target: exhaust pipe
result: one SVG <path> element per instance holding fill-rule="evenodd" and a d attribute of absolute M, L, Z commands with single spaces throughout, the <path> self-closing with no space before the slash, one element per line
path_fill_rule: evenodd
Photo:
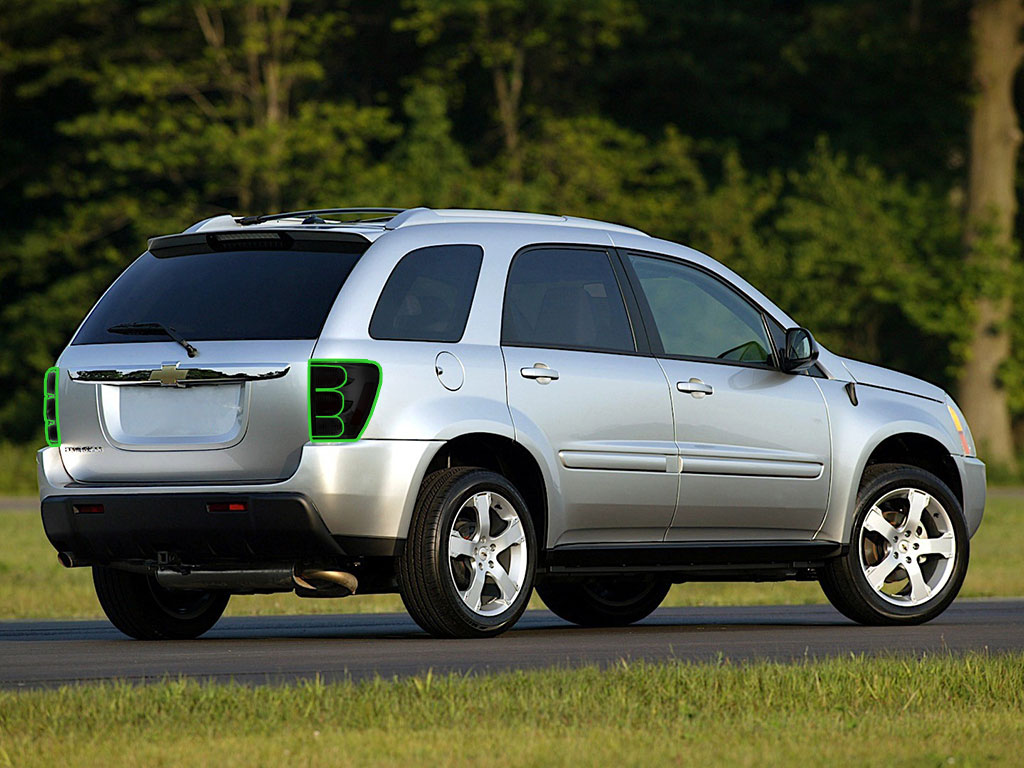
<path fill-rule="evenodd" d="M 155 574 L 156 582 L 164 588 L 176 590 L 216 590 L 236 593 L 269 592 L 288 592 L 294 590 L 303 597 L 342 597 L 355 593 L 359 580 L 352 574 L 347 572 L 312 568 L 301 570 L 297 567 L 277 567 L 258 569 L 213 570 L 191 569 L 186 572 L 170 568 L 158 568 Z"/>
<path fill-rule="evenodd" d="M 293 588 L 290 568 L 277 568 L 234 570 L 203 570 L 193 569 L 186 573 L 170 568 L 158 568 L 155 574 L 156 581 L 163 588 L 181 590 L 219 590 L 239 593 L 250 592 L 288 592 Z"/>
<path fill-rule="evenodd" d="M 327 596 L 344 596 L 354 594 L 358 586 L 358 581 L 355 575 L 348 572 L 318 569 L 307 569 L 300 572 L 295 570 L 293 577 L 296 587 L 313 592 L 320 592 Z"/>
<path fill-rule="evenodd" d="M 57 553 L 57 559 L 62 566 L 66 568 L 72 568 L 85 564 L 80 562 L 79 562 L 73 553 L 63 551 Z"/>

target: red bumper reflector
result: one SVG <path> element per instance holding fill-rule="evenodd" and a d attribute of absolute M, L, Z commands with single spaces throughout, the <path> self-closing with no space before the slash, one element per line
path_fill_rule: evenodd
<path fill-rule="evenodd" d="M 243 512 L 247 511 L 247 504 L 244 502 L 212 502 L 207 504 L 207 510 L 212 513 L 225 512 Z"/>
<path fill-rule="evenodd" d="M 76 504 L 72 507 L 77 514 L 101 514 L 104 512 L 104 508 L 103 504 Z"/>

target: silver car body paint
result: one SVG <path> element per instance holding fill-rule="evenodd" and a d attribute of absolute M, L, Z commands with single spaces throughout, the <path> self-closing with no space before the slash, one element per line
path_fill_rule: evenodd
<path fill-rule="evenodd" d="M 57 362 L 63 372 L 179 366 L 256 371 L 288 367 L 287 374 L 205 387 L 124 386 L 61 376 L 59 388 L 63 444 L 38 453 L 40 496 L 89 496 L 111 493 L 251 493 L 286 491 L 305 494 L 334 535 L 405 539 L 421 480 L 431 459 L 448 440 L 481 433 L 515 440 L 535 458 L 547 490 L 546 544 L 729 540 L 849 541 L 858 484 L 872 451 L 889 436 L 908 434 L 929 437 L 949 452 L 959 471 L 969 532 L 980 524 L 985 498 L 984 464 L 965 453 L 948 411 L 953 401 L 940 389 L 915 378 L 820 351 L 821 378 L 739 366 L 615 354 L 500 346 L 502 300 L 512 257 L 523 247 L 539 244 L 569 244 L 642 251 L 682 259 L 712 272 L 743 293 L 785 329 L 797 324 L 742 277 L 695 250 L 623 227 L 565 217 L 415 209 L 385 224 L 336 227 L 373 241 L 346 279 L 316 341 L 202 341 L 198 360 L 172 341 L 67 346 Z M 480 245 L 485 254 L 464 336 L 456 343 L 383 341 L 370 338 L 368 324 L 384 284 L 402 256 L 419 247 L 452 244 Z M 373 416 L 359 441 L 333 444 L 311 443 L 308 438 L 306 365 L 309 359 L 373 359 L 384 372 Z M 441 353 L 462 366 L 461 387 L 445 386 L 436 366 Z M 695 377 L 715 387 L 713 397 L 696 397 L 675 387 Z M 204 232 L 240 229 L 231 217 L 217 217 L 189 228 Z M 559 373 L 557 382 L 523 377 L 522 370 L 542 364 Z M 299 223 L 278 221 L 246 226 L 246 230 L 300 228 Z M 859 405 L 853 406 L 844 385 L 856 382 Z"/>

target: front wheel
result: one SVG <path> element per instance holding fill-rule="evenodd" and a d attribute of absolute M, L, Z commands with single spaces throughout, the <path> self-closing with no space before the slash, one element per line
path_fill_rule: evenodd
<path fill-rule="evenodd" d="M 536 546 L 533 525 L 524 500 L 513 485 L 500 474 L 477 468 L 456 467 L 434 472 L 425 479 L 416 504 L 406 544 L 398 560 L 399 592 L 411 616 L 428 633 L 442 637 L 484 637 L 496 635 L 510 628 L 526 609 L 532 590 L 536 559 Z"/>
<path fill-rule="evenodd" d="M 537 592 L 549 609 L 561 618 L 578 625 L 592 627 L 625 626 L 636 622 L 646 617 L 662 603 L 671 585 L 667 579 L 652 577 L 592 578 L 581 581 L 547 581 L 537 586 Z"/>
<path fill-rule="evenodd" d="M 969 557 L 969 537 L 960 504 L 948 487 L 933 474 L 912 466 L 888 464 L 872 466 L 866 470 L 858 496 L 850 545 L 846 554 L 825 564 L 820 579 L 823 590 L 832 604 L 847 617 L 864 624 L 918 624 L 928 621 L 942 613 L 956 597 L 965 578 Z"/>
<path fill-rule="evenodd" d="M 205 633 L 219 620 L 227 605 L 230 594 L 218 592 L 168 590 L 160 586 L 153 577 L 147 574 L 96 566 L 93 570 L 94 585 L 100 604 L 111 623 L 126 635 L 140 640 L 193 639 Z"/>

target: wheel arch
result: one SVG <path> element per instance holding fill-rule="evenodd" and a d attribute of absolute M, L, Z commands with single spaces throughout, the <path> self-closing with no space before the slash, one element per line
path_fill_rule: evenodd
<path fill-rule="evenodd" d="M 860 476 L 861 480 L 869 467 L 884 463 L 896 463 L 914 466 L 934 474 L 948 486 L 962 506 L 964 502 L 963 485 L 959 470 L 949 450 L 937 440 L 919 432 L 901 432 L 882 439 L 872 450 L 866 460 Z"/>
<path fill-rule="evenodd" d="M 922 469 L 935 475 L 948 486 L 962 506 L 964 501 L 961 475 L 947 445 L 942 442 L 939 434 L 932 434 L 927 424 L 903 423 L 879 430 L 865 443 L 856 467 L 848 477 L 852 478 L 851 486 L 843 504 L 841 527 L 832 529 L 844 544 L 851 540 L 858 495 L 865 473 L 869 467 L 884 463 L 904 464 Z"/>
<path fill-rule="evenodd" d="M 455 466 L 472 466 L 485 468 L 503 475 L 512 483 L 524 498 L 535 529 L 539 556 L 544 554 L 548 525 L 548 485 L 540 463 L 527 448 L 520 443 L 505 436 L 486 432 L 470 432 L 449 439 L 440 446 L 427 465 L 424 477 L 437 470 Z"/>

